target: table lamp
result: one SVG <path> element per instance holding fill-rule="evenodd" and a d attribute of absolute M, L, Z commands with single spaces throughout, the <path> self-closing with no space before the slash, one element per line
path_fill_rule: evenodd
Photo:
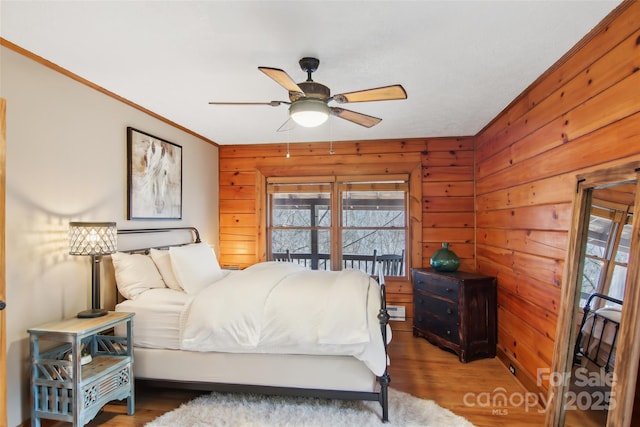
<path fill-rule="evenodd" d="M 100 309 L 100 264 L 102 255 L 112 254 L 116 251 L 117 243 L 117 228 L 115 222 L 69 222 L 69 255 L 90 255 L 92 264 L 92 309 L 78 312 L 77 317 L 82 318 L 88 318 L 99 317 L 107 314 L 107 310 Z"/>

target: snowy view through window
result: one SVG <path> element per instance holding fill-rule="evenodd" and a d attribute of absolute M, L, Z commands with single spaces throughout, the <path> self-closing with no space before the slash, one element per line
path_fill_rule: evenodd
<path fill-rule="evenodd" d="M 342 208 L 336 235 L 341 236 L 342 268 L 358 268 L 373 274 L 374 253 L 377 256 L 395 254 L 403 260 L 406 246 L 406 191 L 342 191 L 340 201 Z M 297 262 L 313 269 L 331 269 L 331 259 L 332 214 L 330 206 L 331 193 L 313 193 L 289 192 L 271 194 L 271 254 L 289 254 L 292 261 Z M 404 275 L 404 266 L 399 274 Z"/>
<path fill-rule="evenodd" d="M 629 255 L 629 244 L 631 236 L 631 216 L 616 214 L 615 210 L 609 210 L 606 215 L 610 217 L 599 216 L 592 213 L 590 219 L 587 244 L 585 250 L 585 255 L 581 289 L 581 306 L 585 303 L 589 295 L 595 292 L 604 293 L 615 298 L 622 300 L 624 295 L 627 267 Z M 612 269 L 609 276 L 605 276 L 607 272 L 607 266 L 612 262 Z M 616 235 L 621 226 L 619 239 L 616 244 Z M 612 218 L 619 218 L 616 222 Z M 607 210 L 600 208 L 601 212 Z M 623 220 L 626 224 L 620 224 Z"/>

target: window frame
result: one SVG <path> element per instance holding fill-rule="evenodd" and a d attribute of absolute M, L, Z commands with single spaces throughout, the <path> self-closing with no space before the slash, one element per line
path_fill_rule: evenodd
<path fill-rule="evenodd" d="M 407 278 L 410 270 L 411 238 L 410 204 L 411 194 L 411 175 L 407 173 L 400 174 L 368 175 L 301 176 L 266 177 L 266 201 L 266 216 L 265 227 L 266 259 L 272 259 L 272 232 L 276 229 L 284 229 L 285 227 L 273 226 L 272 219 L 273 199 L 270 195 L 281 189 L 285 189 L 289 192 L 307 192 L 314 184 L 318 184 L 318 188 L 329 188 L 330 194 L 330 204 L 329 208 L 331 212 L 330 231 L 330 258 L 331 270 L 342 270 L 343 261 L 342 245 L 343 230 L 348 227 L 343 227 L 343 192 L 350 191 L 380 191 L 385 190 L 404 191 L 404 226 L 400 229 L 404 229 L 404 271 L 402 276 L 393 276 L 400 278 Z M 296 227 L 303 229 L 312 229 L 309 227 Z M 396 230 L 400 227 L 390 227 Z"/>
<path fill-rule="evenodd" d="M 266 189 L 266 253 L 269 260 L 273 258 L 272 249 L 273 245 L 272 238 L 272 232 L 274 229 L 299 230 L 319 231 L 328 229 L 331 243 L 333 246 L 334 234 L 333 228 L 334 220 L 335 203 L 333 197 L 335 182 L 332 177 L 302 177 L 298 180 L 294 177 L 288 177 L 284 178 L 268 178 Z M 312 225 L 308 226 L 274 226 L 272 221 L 273 201 L 271 194 L 276 193 L 302 193 L 313 192 L 322 193 L 329 189 L 329 209 L 331 213 L 330 223 L 329 227 L 325 226 Z M 288 191 L 276 191 L 278 187 Z"/>
<path fill-rule="evenodd" d="M 593 198 L 592 203 L 593 205 L 590 211 L 590 217 L 595 216 L 610 220 L 611 224 L 607 236 L 607 241 L 604 248 L 604 252 L 602 257 L 584 253 L 585 260 L 588 259 L 596 260 L 602 263 L 599 279 L 594 292 L 609 295 L 610 289 L 616 265 L 628 269 L 628 262 L 624 263 L 616 260 L 615 258 L 619 248 L 623 232 L 624 226 L 632 223 L 633 219 L 633 213 L 629 206 L 611 203 Z M 584 275 L 581 279 L 581 300 L 586 301 L 588 295 L 584 296 Z M 596 309 L 603 305 L 605 301 L 599 301 Z"/>

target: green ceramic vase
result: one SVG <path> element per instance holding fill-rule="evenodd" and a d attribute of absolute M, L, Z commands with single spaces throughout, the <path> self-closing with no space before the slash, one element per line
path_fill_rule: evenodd
<path fill-rule="evenodd" d="M 436 251 L 433 255 L 430 260 L 430 264 L 436 271 L 447 272 L 452 272 L 457 270 L 460 264 L 460 261 L 457 255 L 452 251 L 448 249 L 448 243 L 442 243 L 442 248 Z"/>

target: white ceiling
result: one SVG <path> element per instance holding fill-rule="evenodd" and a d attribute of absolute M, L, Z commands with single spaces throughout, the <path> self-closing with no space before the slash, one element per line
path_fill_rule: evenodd
<path fill-rule="evenodd" d="M 196 1 L 0 1 L 0 36 L 98 85 L 222 145 L 232 144 L 474 135 L 617 6 L 621 1 L 590 0 L 500 1 Z M 276 131 L 288 118 L 287 106 L 211 106 L 208 101 L 255 101 L 288 100 L 287 91 L 256 69 L 259 65 L 284 69 L 297 83 L 306 80 L 306 74 L 299 68 L 298 60 L 305 55 L 320 58 L 320 66 L 313 79 L 330 87 L 333 94 L 401 83 L 408 93 L 408 100 L 345 104 L 341 107 L 382 118 L 381 124 L 369 129 L 335 117 L 317 129 L 297 128 L 287 132 Z"/>

